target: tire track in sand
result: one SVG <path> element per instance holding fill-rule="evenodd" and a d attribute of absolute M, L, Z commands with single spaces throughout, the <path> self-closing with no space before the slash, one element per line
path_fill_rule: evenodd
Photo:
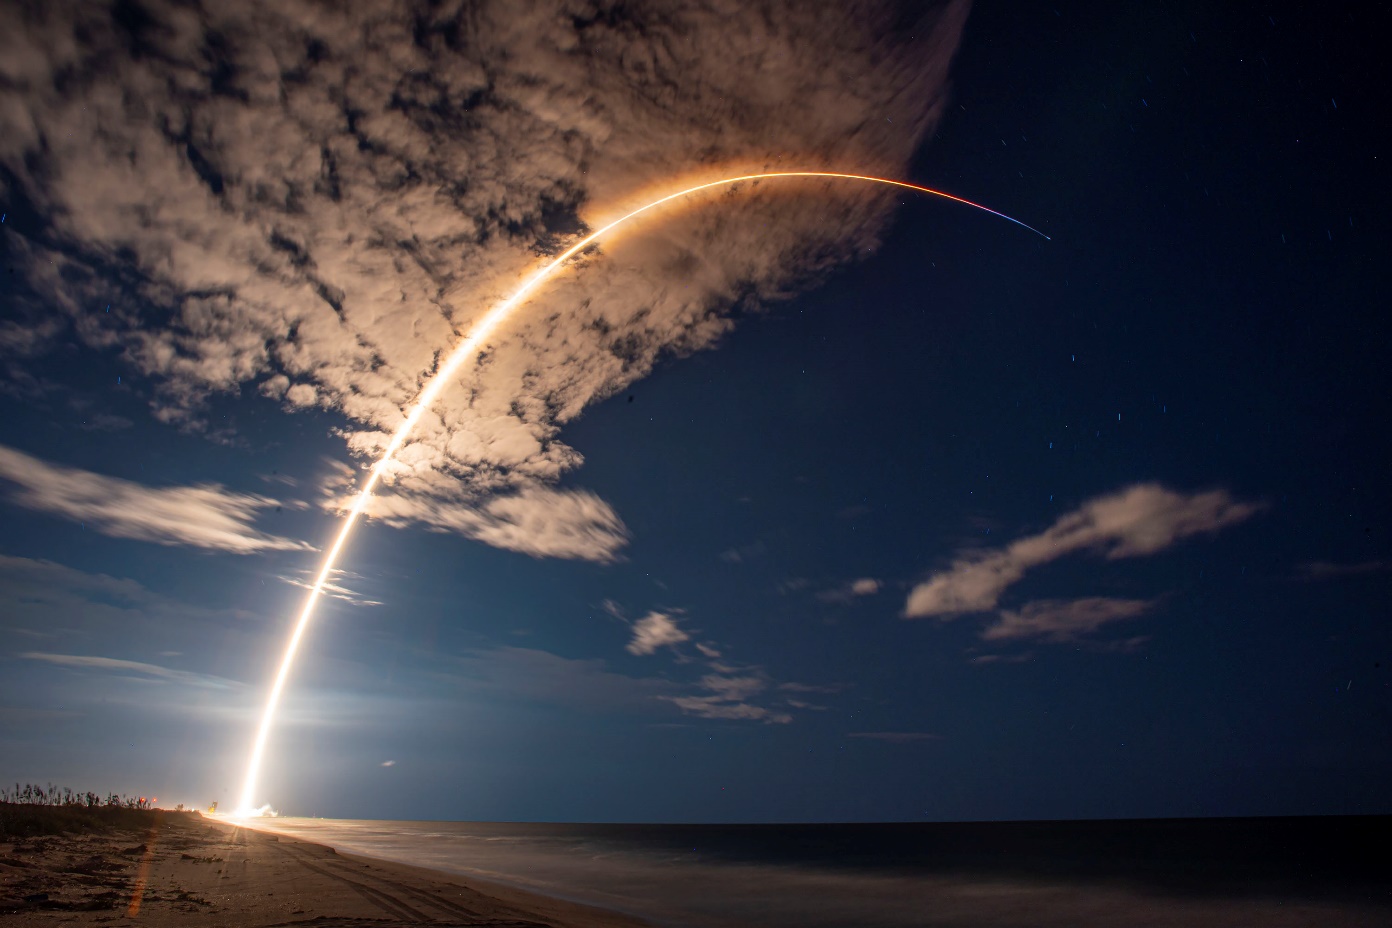
<path fill-rule="evenodd" d="M 487 916 L 441 895 L 397 882 L 383 876 L 354 871 L 355 876 L 371 880 L 395 892 L 409 896 L 417 903 L 434 907 L 449 917 L 467 919 L 469 925 L 488 926 L 495 928 L 546 928 L 546 923 L 522 919 L 499 919 Z M 323 862 L 326 867 L 331 867 L 340 860 L 335 856 L 314 857 L 307 849 L 290 845 L 281 845 L 281 849 L 311 869 L 317 869 L 311 861 L 317 860 Z M 338 878 L 347 882 L 356 882 L 339 875 Z M 358 883 L 362 887 L 372 889 L 364 884 Z M 348 866 L 347 862 L 341 862 L 341 866 Z M 390 898 L 396 898 L 384 892 Z"/>
<path fill-rule="evenodd" d="M 383 891 L 356 881 L 311 862 L 308 855 L 291 851 L 288 844 L 277 842 L 276 847 L 283 854 L 310 871 L 333 880 L 341 882 L 365 899 L 396 918 L 421 922 L 434 922 L 435 919 L 416 909 L 406 902 Z M 393 883 L 393 888 L 401 889 Z"/>

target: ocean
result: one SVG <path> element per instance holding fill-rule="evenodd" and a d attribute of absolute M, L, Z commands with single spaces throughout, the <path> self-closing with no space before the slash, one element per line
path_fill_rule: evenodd
<path fill-rule="evenodd" d="M 685 825 L 429 822 L 282 818 L 257 820 L 257 828 L 325 844 L 338 850 L 480 878 L 640 916 L 669 928 L 843 928 L 1058 926 L 1263 925 L 1392 926 L 1392 884 L 1382 855 L 1392 843 L 1392 817 L 1351 817 L 928 824 Z"/>

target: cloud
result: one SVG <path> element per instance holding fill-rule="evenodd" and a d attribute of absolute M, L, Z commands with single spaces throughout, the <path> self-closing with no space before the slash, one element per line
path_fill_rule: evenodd
<path fill-rule="evenodd" d="M 907 27 L 894 0 L 817 4 L 772 0 L 735 4 L 562 4 L 545 0 L 329 5 L 298 0 L 211 4 L 143 0 L 138 4 L 94 3 L 0 6 L 0 161 L 7 199 L 24 199 L 47 224 L 26 237 L 6 224 L 7 248 L 32 291 L 0 333 L 17 365 L 71 341 L 115 354 L 154 385 L 153 414 L 183 428 L 207 430 L 207 398 L 242 391 L 293 411 L 327 408 L 348 422 L 342 434 L 353 456 L 375 456 L 445 349 L 545 255 L 654 192 L 747 169 L 808 166 L 900 175 L 944 109 L 947 73 L 968 9 L 964 0 L 934 6 Z M 730 329 L 729 310 L 779 301 L 876 245 L 896 197 L 873 187 L 822 181 L 779 181 L 694 198 L 615 239 L 535 297 L 426 415 L 382 485 L 390 524 L 420 523 L 533 555 L 610 560 L 627 539 L 616 516 L 593 497 L 538 495 L 584 460 L 560 434 L 588 405 L 645 376 L 662 356 L 710 348 Z M 533 511 L 555 501 L 573 507 L 567 518 L 539 519 Z"/>
<path fill-rule="evenodd" d="M 873 595 L 880 590 L 881 584 L 879 580 L 872 578 L 861 578 L 851 582 L 850 591 L 854 596 L 864 596 Z"/>
<path fill-rule="evenodd" d="M 930 733 L 918 732 L 887 732 L 855 732 L 849 733 L 848 737 L 871 740 L 876 740 L 894 744 L 917 743 L 941 739 L 939 735 Z"/>
<path fill-rule="evenodd" d="M 707 719 L 759 721 L 770 724 L 786 724 L 794 720 L 788 709 L 822 711 L 824 707 L 780 695 L 770 699 L 769 691 L 775 688 L 769 676 L 761 666 L 731 664 L 723 659 L 724 648 L 711 641 L 694 642 L 694 647 L 703 660 L 691 658 L 676 646 L 692 640 L 690 634 L 679 626 L 673 614 L 652 611 L 632 625 L 633 637 L 625 649 L 634 655 L 652 655 L 665 646 L 676 652 L 677 663 L 703 662 L 710 672 L 705 674 L 693 685 L 678 686 L 674 692 L 657 694 L 657 698 L 677 706 L 685 714 Z M 777 685 L 776 690 L 790 692 L 830 692 L 834 690 L 793 683 Z M 605 600 L 602 607 L 612 615 L 626 622 L 622 608 L 611 600 Z"/>
<path fill-rule="evenodd" d="M 319 588 L 322 595 L 355 605 L 364 606 L 375 606 L 384 605 L 382 601 L 373 600 L 368 598 L 337 581 L 347 578 L 362 579 L 362 575 L 336 568 L 332 571 L 331 578 Z M 302 576 L 278 576 L 280 580 L 293 586 L 307 590 L 314 589 L 314 584 L 310 578 L 316 575 L 318 571 L 304 571 Z"/>
<path fill-rule="evenodd" d="M 185 630 L 195 635 L 212 631 L 221 636 L 240 624 L 260 621 L 260 617 L 244 609 L 210 608 L 205 605 L 184 602 L 157 594 L 131 579 L 84 572 L 55 562 L 0 555 L 0 602 L 4 602 L 7 631 L 38 640 L 58 638 L 69 642 L 84 634 L 113 635 L 122 640 L 159 640 L 166 649 L 172 643 L 168 640 L 172 629 Z M 171 656 L 161 650 L 160 656 Z"/>
<path fill-rule="evenodd" d="M 822 602 L 837 603 L 848 603 L 857 598 L 874 595 L 880 591 L 882 584 L 877 578 L 860 578 L 837 588 L 818 592 L 815 597 Z"/>
<path fill-rule="evenodd" d="M 499 548 L 539 557 L 589 560 L 602 563 L 614 562 L 628 539 L 628 529 L 609 504 L 588 491 L 533 486 L 511 495 L 495 496 L 479 503 L 434 501 L 426 495 L 391 494 L 373 497 L 368 506 L 369 516 L 396 527 L 419 524 L 464 535 Z"/>
<path fill-rule="evenodd" d="M 1384 572 L 1392 569 L 1392 560 L 1381 559 L 1350 563 L 1338 563 L 1322 561 L 1312 562 L 1300 565 L 1300 578 L 1310 580 L 1322 580 Z"/>
<path fill-rule="evenodd" d="M 227 690 L 244 688 L 244 684 L 217 676 L 177 670 L 141 662 L 97 656 L 74 655 L 37 652 L 25 652 L 18 655 L 22 659 L 46 662 L 61 666 L 111 672 L 116 675 L 150 679 L 209 689 Z"/>
<path fill-rule="evenodd" d="M 1030 570 L 1074 552 L 1091 551 L 1112 560 L 1154 554 L 1189 536 L 1213 532 L 1244 521 L 1262 508 L 1260 504 L 1236 502 L 1223 490 L 1192 494 L 1179 493 L 1155 484 L 1139 484 L 1114 494 L 1094 499 L 1060 518 L 1044 532 L 1017 540 L 1002 549 L 960 555 L 950 567 L 913 588 L 905 604 L 905 618 L 934 616 L 949 617 L 965 613 L 990 611 L 997 606 L 1001 594 Z"/>
<path fill-rule="evenodd" d="M 787 682 L 779 684 L 778 689 L 789 692 L 827 694 L 834 694 L 844 691 L 847 687 L 843 684 L 806 684 L 795 682 Z"/>
<path fill-rule="evenodd" d="M 488 650 L 471 651 L 447 661 L 445 674 L 463 688 L 513 700 L 607 713 L 622 712 L 656 712 L 664 708 L 661 697 L 680 693 L 680 685 L 663 678 L 630 676 L 612 671 L 603 660 L 568 658 L 538 649 L 504 647 Z"/>
<path fill-rule="evenodd" d="M 625 648 L 634 655 L 651 655 L 662 647 L 670 647 L 689 640 L 690 636 L 680 628 L 671 616 L 653 610 L 633 625 L 633 638 Z"/>
<path fill-rule="evenodd" d="M 685 715 L 716 720 L 756 721 L 768 724 L 788 724 L 793 716 L 780 705 L 761 705 L 756 701 L 772 687 L 767 675 L 758 667 L 730 667 L 704 675 L 694 683 L 680 683 L 664 677 L 637 677 L 614 672 L 603 660 L 567 658 L 541 650 L 507 647 L 484 651 L 474 651 L 448 661 L 446 675 L 460 687 L 520 701 L 601 712 L 643 714 L 677 707 Z"/>
<path fill-rule="evenodd" d="M 767 549 L 764 541 L 756 541 L 750 544 L 725 550 L 718 555 L 721 560 L 730 563 L 741 563 L 761 556 L 766 553 Z"/>
<path fill-rule="evenodd" d="M 1143 615 L 1154 606 L 1154 602 L 1145 600 L 1092 597 L 1072 600 L 1042 600 L 1028 603 L 1016 610 L 1001 610 L 997 620 L 982 631 L 981 638 L 990 641 L 1042 638 L 1057 642 L 1073 640 L 1079 634 L 1091 633 L 1110 623 Z"/>
<path fill-rule="evenodd" d="M 272 550 L 313 550 L 307 543 L 255 531 L 250 526 L 258 511 L 278 505 L 277 501 L 266 497 L 236 493 L 215 484 L 157 488 L 47 462 L 0 445 L 0 477 L 19 487 L 10 493 L 10 501 L 23 507 L 56 514 L 92 525 L 94 529 L 108 535 L 170 545 L 186 545 L 243 554 Z"/>
<path fill-rule="evenodd" d="M 1008 655 L 996 653 L 981 654 L 970 658 L 969 663 L 976 665 L 983 665 L 999 663 L 1022 663 L 1027 662 L 1033 658 L 1033 653 L 1026 652 L 1024 653 Z"/>
<path fill-rule="evenodd" d="M 789 698 L 784 700 L 784 704 L 790 708 L 814 711 L 826 711 L 828 707 L 811 703 L 796 699 Z"/>
<path fill-rule="evenodd" d="M 793 716 L 782 709 L 758 704 L 751 701 L 769 688 L 769 679 L 759 668 L 735 668 L 714 664 L 722 671 L 703 676 L 697 686 L 705 695 L 662 696 L 687 714 L 709 719 L 762 721 L 767 724 L 789 724 Z"/>
<path fill-rule="evenodd" d="M 386 760 L 379 765 L 382 767 L 387 768 L 395 766 L 397 762 L 394 760 Z"/>
<path fill-rule="evenodd" d="M 134 580 L 84 572 L 52 561 L 0 555 L 0 582 L 7 593 L 13 594 L 14 601 L 29 601 L 43 589 L 68 595 L 95 594 L 113 604 L 145 608 L 162 599 Z"/>

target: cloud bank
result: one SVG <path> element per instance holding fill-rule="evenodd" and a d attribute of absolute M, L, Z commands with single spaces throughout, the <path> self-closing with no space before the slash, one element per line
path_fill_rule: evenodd
<path fill-rule="evenodd" d="M 21 237 L 7 224 L 8 247 L 39 297 L 0 333 L 14 358 L 35 357 L 68 340 L 115 352 L 154 387 L 153 413 L 164 421 L 200 430 L 209 396 L 257 392 L 291 411 L 318 407 L 344 416 L 347 448 L 360 459 L 375 456 L 442 354 L 543 255 L 657 189 L 756 168 L 823 167 L 898 175 L 943 108 L 947 72 L 968 7 L 958 0 L 932 8 L 909 30 L 892 0 L 821 4 L 774 0 L 625 4 L 606 0 L 317 3 L 287 0 L 219 4 L 162 0 L 8 3 L 0 13 L 0 192 L 47 224 Z M 875 243 L 895 198 L 866 187 L 802 181 L 752 185 L 703 198 L 625 235 L 539 296 L 459 378 L 401 453 L 383 489 L 380 518 L 455 532 L 529 555 L 610 559 L 627 535 L 602 500 L 552 489 L 582 458 L 558 433 L 587 406 L 647 374 L 660 357 L 708 348 L 730 328 L 729 309 L 777 301 Z"/>
<path fill-rule="evenodd" d="M 50 463 L 0 445 L 0 479 L 13 485 L 8 499 L 15 504 L 92 525 L 94 529 L 108 535 L 169 545 L 184 545 L 243 554 L 274 550 L 311 550 L 307 543 L 256 531 L 250 526 L 259 511 L 279 505 L 275 499 L 232 492 L 216 484 L 156 488 L 121 479 Z"/>

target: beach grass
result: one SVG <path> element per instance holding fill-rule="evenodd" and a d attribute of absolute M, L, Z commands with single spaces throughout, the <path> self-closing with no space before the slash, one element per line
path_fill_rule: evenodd
<path fill-rule="evenodd" d="M 155 810 L 151 800 L 141 797 L 126 797 L 113 793 L 103 796 L 90 792 L 80 793 L 67 788 L 17 783 L 13 788 L 0 788 L 0 839 L 103 832 L 148 830 L 164 815 L 195 815 L 181 811 Z"/>

